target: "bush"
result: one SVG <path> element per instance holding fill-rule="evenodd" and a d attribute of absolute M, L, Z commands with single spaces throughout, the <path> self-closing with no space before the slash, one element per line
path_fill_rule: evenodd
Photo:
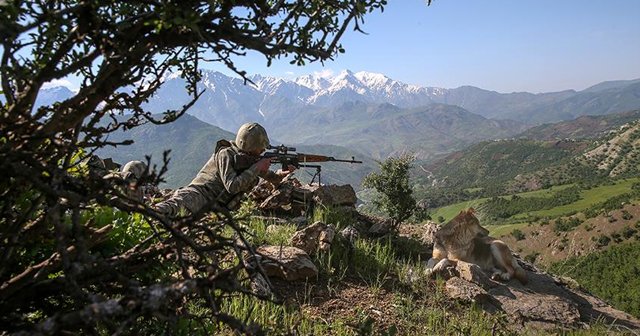
<path fill-rule="evenodd" d="M 637 230 L 630 227 L 626 227 L 622 230 L 622 234 L 625 239 L 629 239 L 630 238 L 638 232 Z"/>
<path fill-rule="evenodd" d="M 567 219 L 566 220 L 561 218 L 556 219 L 554 227 L 554 230 L 556 233 L 561 232 L 565 232 L 573 230 L 576 227 L 580 225 L 583 221 L 576 217 L 572 217 Z"/>
<path fill-rule="evenodd" d="M 395 226 L 399 225 L 403 221 L 410 217 L 416 207 L 416 201 L 413 195 L 413 191 L 409 184 L 409 172 L 415 157 L 411 155 L 404 155 L 397 158 L 391 157 L 382 162 L 378 162 L 381 171 L 378 173 L 371 173 L 365 177 L 362 184 L 366 188 L 373 188 L 379 193 L 374 200 L 375 204 L 384 210 L 393 221 Z"/>
<path fill-rule="evenodd" d="M 597 239 L 597 247 L 599 248 L 607 246 L 611 241 L 611 237 L 610 239 L 608 236 L 601 234 Z"/>
<path fill-rule="evenodd" d="M 611 238 L 612 238 L 614 242 L 619 243 L 621 243 L 623 240 L 620 233 L 615 232 L 611 234 Z"/>
<path fill-rule="evenodd" d="M 526 238 L 524 233 L 520 230 L 518 229 L 514 229 L 511 233 L 511 234 L 516 240 L 517 241 L 523 240 Z"/>
<path fill-rule="evenodd" d="M 628 212 L 627 210 L 622 210 L 622 219 L 627 220 L 629 220 L 633 218 L 633 215 Z"/>
<path fill-rule="evenodd" d="M 532 264 L 534 264 L 536 260 L 540 254 L 539 252 L 534 252 L 530 254 L 529 254 L 524 257 L 524 260 Z"/>

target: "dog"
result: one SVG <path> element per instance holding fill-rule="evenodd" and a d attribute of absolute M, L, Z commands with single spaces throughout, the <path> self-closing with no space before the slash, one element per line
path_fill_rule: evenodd
<path fill-rule="evenodd" d="M 463 210 L 454 218 L 436 232 L 432 256 L 427 265 L 428 270 L 432 273 L 439 272 L 450 266 L 454 266 L 458 260 L 478 265 L 482 269 L 492 273 L 491 279 L 508 281 L 514 277 L 524 285 L 528 282 L 527 273 L 517 262 L 508 246 L 503 242 L 488 235 L 489 231 L 481 226 L 472 207 L 467 210 Z"/>

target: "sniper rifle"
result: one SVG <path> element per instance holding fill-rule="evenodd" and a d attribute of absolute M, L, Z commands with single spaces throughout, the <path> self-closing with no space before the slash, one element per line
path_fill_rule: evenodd
<path fill-rule="evenodd" d="M 265 158 L 270 158 L 272 164 L 281 164 L 283 170 L 287 170 L 288 166 L 291 165 L 297 168 L 303 167 L 308 168 L 315 168 L 316 172 L 313 176 L 311 182 L 313 182 L 317 176 L 318 180 L 318 184 L 321 184 L 320 178 L 321 166 L 315 163 L 330 162 L 361 163 L 363 162 L 354 159 L 356 158 L 346 159 L 338 159 L 328 156 L 313 154 L 297 153 L 295 147 L 290 147 L 283 145 L 274 146 L 270 145 L 267 149 L 268 151 L 264 153 L 260 156 L 260 159 Z"/>

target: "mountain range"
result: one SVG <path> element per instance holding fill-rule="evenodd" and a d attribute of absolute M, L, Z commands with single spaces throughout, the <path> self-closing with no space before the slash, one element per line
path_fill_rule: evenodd
<path fill-rule="evenodd" d="M 486 118 L 497 119 L 509 119 L 532 124 L 570 120 L 583 115 L 600 115 L 625 111 L 640 107 L 640 79 L 602 82 L 581 91 L 570 90 L 536 94 L 524 92 L 500 93 L 471 86 L 464 86 L 452 89 L 411 85 L 390 78 L 382 74 L 364 71 L 356 72 L 345 70 L 332 77 L 309 75 L 288 79 L 254 75 L 246 85 L 243 80 L 225 75 L 219 72 L 204 70 L 200 86 L 206 91 L 189 113 L 206 122 L 234 132 L 240 124 L 249 120 L 263 122 L 270 125 L 275 124 L 292 115 L 302 113 L 306 115 L 312 114 L 319 108 L 337 107 L 345 103 L 360 102 L 371 104 L 392 104 L 402 108 L 420 107 L 435 103 L 458 106 Z M 165 77 L 163 86 L 147 105 L 151 111 L 160 112 L 181 106 L 188 98 L 184 90 L 185 82 L 176 72 Z M 41 91 L 39 105 L 70 96 L 73 92 L 56 87 Z"/>
<path fill-rule="evenodd" d="M 451 193 L 455 190 L 465 190 L 482 189 L 489 195 L 536 190 L 546 187 L 583 181 L 591 183 L 612 178 L 637 176 L 640 168 L 640 109 L 614 115 L 582 117 L 571 121 L 545 125 L 533 128 L 511 139 L 495 141 L 484 141 L 452 153 L 442 159 L 421 166 L 416 172 L 416 185 L 422 185 L 424 189 L 434 190 L 439 189 Z"/>
<path fill-rule="evenodd" d="M 204 70 L 200 86 L 204 93 L 188 112 L 199 119 L 228 131 L 235 131 L 243 122 L 258 121 L 266 127 L 271 137 L 289 145 L 310 145 L 319 144 L 336 145 L 358 151 L 377 159 L 406 152 L 414 153 L 420 160 L 429 160 L 463 148 L 478 141 L 513 137 L 531 126 L 572 119 L 588 115 L 604 115 L 640 108 L 640 79 L 604 82 L 581 91 L 570 90 L 535 94 L 523 92 L 503 93 L 467 86 L 451 89 L 410 85 L 376 73 L 343 71 L 332 77 L 306 75 L 292 80 L 254 75 L 246 85 L 243 80 L 227 76 L 219 72 Z M 148 110 L 156 113 L 180 107 L 189 100 L 184 89 L 185 81 L 176 72 L 164 78 L 164 84 L 145 106 Z M 45 104 L 50 98 L 59 100 L 73 93 L 57 88 L 42 91 L 38 104 Z"/>

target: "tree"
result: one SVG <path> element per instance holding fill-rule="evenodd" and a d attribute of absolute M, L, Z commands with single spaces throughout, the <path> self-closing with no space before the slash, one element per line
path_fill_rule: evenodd
<path fill-rule="evenodd" d="M 363 187 L 368 188 L 373 188 L 379 193 L 373 203 L 386 211 L 396 227 L 403 221 L 409 218 L 416 207 L 416 201 L 413 195 L 413 191 L 409 184 L 409 171 L 415 158 L 413 155 L 404 155 L 399 157 L 391 157 L 382 162 L 378 162 L 380 169 L 379 173 L 371 173 L 364 178 L 363 183 Z"/>
<path fill-rule="evenodd" d="M 221 62 L 246 80 L 246 73 L 235 66 L 234 60 L 250 51 L 264 55 L 268 66 L 274 59 L 285 58 L 298 65 L 330 59 L 343 50 L 339 42 L 348 27 L 359 30 L 365 14 L 383 8 L 387 0 L 253 0 L 67 1 L 0 1 L 0 92 L 0 175 L 0 330 L 57 333 L 139 332 L 145 328 L 214 325 L 221 321 L 245 334 L 259 330 L 219 310 L 224 294 L 246 290 L 239 272 L 245 267 L 239 256 L 250 246 L 225 237 L 217 227 L 202 221 L 202 215 L 169 222 L 146 205 L 127 198 L 121 190 L 88 172 L 82 164 L 97 147 L 127 145 L 108 141 L 110 132 L 129 129 L 146 122 L 169 123 L 183 114 L 199 97 L 198 83 L 202 61 Z M 191 102 L 156 119 L 142 106 L 161 86 L 165 75 L 176 71 L 186 80 Z M 48 106 L 36 106 L 36 101 L 46 83 L 72 77 L 82 78 L 80 88 L 71 98 Z M 167 163 L 167 156 L 143 177 L 158 182 Z M 223 223 L 234 228 L 242 240 L 242 231 L 222 209 L 215 209 Z M 128 235 L 131 230 L 146 236 L 136 241 L 113 242 L 124 231 Z M 191 314 L 185 303 L 201 302 L 207 314 Z M 220 262 L 230 253 L 237 253 L 234 264 Z M 151 226 L 142 217 L 153 219 Z"/>

